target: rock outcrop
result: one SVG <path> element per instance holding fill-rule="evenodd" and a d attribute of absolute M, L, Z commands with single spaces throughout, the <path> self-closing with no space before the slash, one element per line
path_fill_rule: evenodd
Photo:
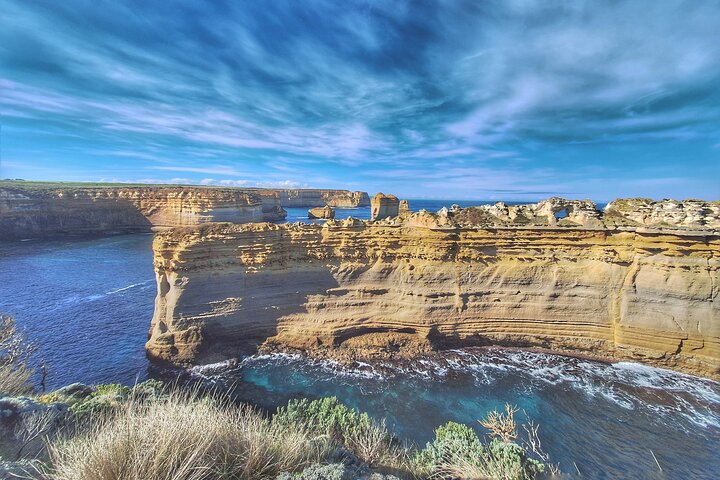
<path fill-rule="evenodd" d="M 329 206 L 319 207 L 312 208 L 308 210 L 308 219 L 333 219 L 335 216 L 335 210 Z"/>
<path fill-rule="evenodd" d="M 397 217 L 399 213 L 400 201 L 395 195 L 386 195 L 380 192 L 373 197 L 371 201 L 371 220 L 379 220 L 387 218 Z"/>
<path fill-rule="evenodd" d="M 276 201 L 274 205 L 264 202 L 256 193 L 235 189 L 204 187 L 115 187 L 33 188 L 1 187 L 0 192 L 0 239 L 11 239 L 69 234 L 78 235 L 95 233 L 149 231 L 153 228 L 166 228 L 178 226 L 193 225 L 214 221 L 241 223 L 263 221 L 277 221 L 285 219 L 286 213 Z"/>
<path fill-rule="evenodd" d="M 619 199 L 609 203 L 604 210 L 605 223 L 616 223 L 620 225 L 666 227 L 703 228 L 720 228 L 720 201 L 708 202 L 697 200 L 687 200 L 681 201 L 665 199 L 660 201 L 654 201 L 649 199 L 636 198 L 632 199 Z"/>
<path fill-rule="evenodd" d="M 371 222 L 349 219 L 318 225 L 257 223 L 244 225 L 214 224 L 162 232 L 155 237 L 154 250 L 158 290 L 147 351 L 151 358 L 176 364 L 204 363 L 255 351 L 259 346 L 297 349 L 339 356 L 407 355 L 439 348 L 490 344 L 539 347 L 631 359 L 713 377 L 720 378 L 720 233 L 716 230 L 662 230 L 639 227 L 578 226 L 580 220 L 595 225 L 603 217 L 584 204 L 569 206 L 554 200 L 539 207 L 513 210 L 532 222 L 512 225 L 472 226 L 465 208 L 438 213 L 416 212 L 400 223 L 397 218 Z M 561 204 L 574 225 L 534 225 L 535 218 L 549 223 Z M 501 206 L 469 212 L 511 218 L 511 210 Z"/>
<path fill-rule="evenodd" d="M 370 200 L 367 192 L 330 189 L 255 189 L 257 193 L 264 197 L 277 199 L 282 207 L 321 207 L 325 205 L 338 208 L 353 208 L 366 206 L 370 206 Z"/>
<path fill-rule="evenodd" d="M 554 197 L 534 204 L 514 205 L 508 205 L 503 202 L 498 202 L 492 205 L 484 205 L 462 209 L 454 205 L 450 212 L 458 222 L 479 225 L 531 225 L 599 227 L 603 225 L 600 219 L 601 213 L 597 209 L 595 203 L 589 200 L 570 200 Z"/>

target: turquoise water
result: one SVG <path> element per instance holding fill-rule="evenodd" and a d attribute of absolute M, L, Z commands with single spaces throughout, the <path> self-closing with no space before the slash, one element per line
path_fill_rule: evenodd
<path fill-rule="evenodd" d="M 400 436 L 421 445 L 429 440 L 435 427 L 452 419 L 478 427 L 476 420 L 507 402 L 522 408 L 521 417 L 538 422 L 544 446 L 565 471 L 579 478 L 715 479 L 720 469 L 720 383 L 630 363 L 606 364 L 551 355 L 503 350 L 473 350 L 446 354 L 399 365 L 356 365 L 352 368 L 290 356 L 246 358 L 236 369 L 224 365 L 193 369 L 190 374 L 215 385 L 238 383 L 238 398 L 270 410 L 296 396 L 334 396 L 387 422 Z M 35 241 L 0 244 L 0 312 L 13 314 L 39 347 L 37 358 L 43 358 L 49 367 L 48 389 L 78 381 L 87 383 L 118 382 L 130 384 L 159 372 L 149 368 L 143 349 L 152 312 L 155 289 L 152 267 L 151 235 L 132 235 L 79 241 Z M 411 202 L 411 207 L 435 210 L 454 202 Z M 659 470 L 652 455 L 656 456 L 663 470 Z M 355 213 L 370 212 L 367 207 Z"/>
<path fill-rule="evenodd" d="M 480 434 L 484 433 L 477 420 L 508 403 L 518 407 L 520 421 L 530 420 L 540 425 L 539 434 L 544 448 L 571 478 L 616 479 L 716 479 L 720 464 L 720 383 L 628 362 L 611 364 L 541 353 L 502 349 L 471 349 L 450 352 L 401 364 L 357 364 L 351 367 L 289 355 L 264 356 L 246 359 L 237 368 L 221 364 L 193 369 L 192 374 L 210 383 L 223 386 L 238 383 L 236 398 L 271 410 L 293 398 L 335 396 L 347 404 L 386 421 L 391 430 L 404 439 L 420 445 L 432 439 L 436 427 L 450 420 L 473 426 Z M 652 455 L 661 464 L 661 472 Z"/>

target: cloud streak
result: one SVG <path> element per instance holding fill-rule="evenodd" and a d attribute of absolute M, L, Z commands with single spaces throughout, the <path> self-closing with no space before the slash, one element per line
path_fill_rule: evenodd
<path fill-rule="evenodd" d="M 720 13 L 713 0 L 610 2 L 577 1 L 399 2 L 368 1 L 241 2 L 39 1 L 6 0 L 0 7 L 3 24 L 0 33 L 0 99 L 4 153 L 29 168 L 4 167 L 3 176 L 37 175 L 28 167 L 46 164 L 48 173 L 63 164 L 72 178 L 151 175 L 153 171 L 185 172 L 196 182 L 209 174 L 233 181 L 279 181 L 291 172 L 314 186 L 358 186 L 368 189 L 407 189 L 417 177 L 428 195 L 445 195 L 450 186 L 461 196 L 481 197 L 491 190 L 485 185 L 511 177 L 528 196 L 540 191 L 569 191 L 562 185 L 584 175 L 589 165 L 607 168 L 576 189 L 587 196 L 639 195 L 720 197 L 720 189 L 707 179 L 720 173 L 717 145 L 720 140 L 720 51 L 714 44 Z M 686 178 L 686 184 L 640 183 L 656 163 L 669 170 L 667 178 Z M 449 185 L 442 173 L 433 173 L 438 161 L 469 167 Z M 638 180 L 636 192 L 625 180 Z"/>

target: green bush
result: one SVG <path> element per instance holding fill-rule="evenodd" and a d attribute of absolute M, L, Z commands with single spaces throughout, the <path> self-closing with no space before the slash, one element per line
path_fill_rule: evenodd
<path fill-rule="evenodd" d="M 360 413 L 339 402 L 336 397 L 328 397 L 318 400 L 312 400 L 305 399 L 291 400 L 286 407 L 280 407 L 272 419 L 272 424 L 284 427 L 293 427 L 304 431 L 312 435 L 327 435 L 336 445 L 349 451 L 363 461 L 372 466 L 394 466 L 405 462 L 406 452 L 388 432 L 384 425 L 375 422 L 365 413 Z"/>
<path fill-rule="evenodd" d="M 546 470 L 546 465 L 530 457 L 530 452 L 515 442 L 494 438 L 486 445 L 469 426 L 453 422 L 449 422 L 435 430 L 435 439 L 413 457 L 413 461 L 417 475 L 424 477 L 449 478 L 485 478 L 501 480 L 533 480 Z M 482 424 L 488 424 L 488 419 L 495 421 L 509 418 L 497 412 L 491 412 Z"/>
<path fill-rule="evenodd" d="M 449 422 L 437 428 L 435 432 L 435 440 L 415 456 L 415 461 L 423 472 L 433 472 L 443 465 L 451 463 L 458 458 L 463 458 L 474 464 L 481 465 L 484 460 L 485 449 L 477 435 L 469 426 L 453 422 Z"/>
<path fill-rule="evenodd" d="M 124 405 L 132 393 L 131 389 L 120 384 L 99 384 L 89 396 L 71 405 L 70 410 L 80 418 L 90 413 L 105 412 L 115 410 Z"/>
<path fill-rule="evenodd" d="M 374 427 L 372 420 L 366 413 L 359 413 L 339 402 L 336 397 L 329 397 L 312 401 L 307 399 L 291 400 L 286 407 L 280 407 L 273 417 L 273 423 L 284 425 L 297 425 L 314 434 L 326 434 L 341 442 L 358 435 Z"/>
<path fill-rule="evenodd" d="M 348 480 L 349 476 L 347 475 L 346 468 L 343 464 L 336 463 L 334 464 L 315 464 L 310 466 L 301 472 L 294 474 L 285 472 L 276 477 L 276 480 Z"/>

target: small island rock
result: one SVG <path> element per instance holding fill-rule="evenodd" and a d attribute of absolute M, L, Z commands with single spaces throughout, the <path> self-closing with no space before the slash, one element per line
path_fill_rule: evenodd
<path fill-rule="evenodd" d="M 319 207 L 311 208 L 308 212 L 308 219 L 334 219 L 335 215 L 335 210 L 331 207 L 326 205 L 325 207 Z"/>

